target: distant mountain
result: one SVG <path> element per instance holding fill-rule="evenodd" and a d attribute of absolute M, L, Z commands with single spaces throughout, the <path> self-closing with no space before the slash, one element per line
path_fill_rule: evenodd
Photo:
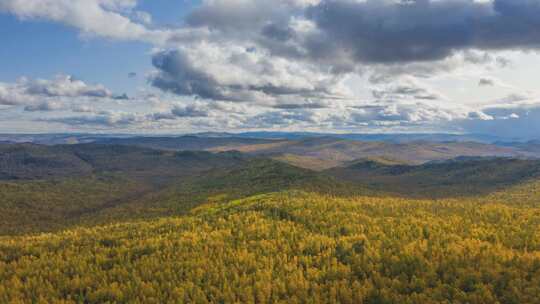
<path fill-rule="evenodd" d="M 534 141 L 522 142 L 497 142 L 497 145 L 515 148 L 520 150 L 523 151 L 536 154 L 540 154 L 540 140 L 532 140 Z"/>
<path fill-rule="evenodd" d="M 284 132 L 262 131 L 260 132 L 246 132 L 240 133 L 218 132 L 205 132 L 181 135 L 148 135 L 126 134 L 80 134 L 76 133 L 56 134 L 0 134 L 0 142 L 27 143 L 33 143 L 50 145 L 59 144 L 66 144 L 89 143 L 110 139 L 149 138 L 177 138 L 185 136 L 188 137 L 211 138 L 223 138 L 276 139 L 297 140 L 316 137 L 328 137 L 361 141 L 379 141 L 395 143 L 404 143 L 421 141 L 442 143 L 447 142 L 479 142 L 483 143 L 510 142 L 523 142 L 522 140 L 516 139 L 502 138 L 493 135 L 475 134 L 456 134 L 434 133 L 388 133 L 378 134 L 344 133 L 342 134 L 334 133 L 300 132 Z"/>
<path fill-rule="evenodd" d="M 90 134 L 68 133 L 64 134 L 60 133 L 53 134 L 0 134 L 0 142 L 11 143 L 31 143 L 45 145 L 79 144 L 86 143 L 90 143 L 95 142 L 101 139 L 110 138 L 120 138 L 131 137 L 128 135 L 106 134 Z"/>
<path fill-rule="evenodd" d="M 276 140 L 235 137 L 202 137 L 190 135 L 189 136 L 171 137 L 140 137 L 120 138 L 100 139 L 95 142 L 101 144 L 120 145 L 133 146 L 164 150 L 179 151 L 197 151 L 214 149 L 224 151 L 236 150 L 241 147 L 251 145 L 268 144 L 275 143 Z"/>
<path fill-rule="evenodd" d="M 460 156 L 477 157 L 487 157 L 485 156 L 527 158 L 540 156 L 540 152 L 522 150 L 518 147 L 500 146 L 475 142 L 429 142 L 425 141 L 407 142 L 364 141 L 339 138 L 331 136 L 307 137 L 296 139 L 269 139 L 242 137 L 222 137 L 212 133 L 212 137 L 189 136 L 173 137 L 141 137 L 101 139 L 97 142 L 101 144 L 133 146 L 172 151 L 210 151 L 214 152 L 233 151 L 239 151 L 251 155 L 259 155 L 287 162 L 293 165 L 314 170 L 322 170 L 341 165 L 347 162 L 362 158 L 373 157 L 382 157 L 401 161 L 413 164 L 420 164 L 432 161 L 452 159 Z"/>
<path fill-rule="evenodd" d="M 436 134 L 339 134 L 268 132 L 253 132 L 237 134 L 211 132 L 175 137 L 168 136 L 156 137 L 117 135 L 100 135 L 68 134 L 4 136 L 0 135 L 0 140 L 30 142 L 48 145 L 60 144 L 71 145 L 90 143 L 115 146 L 128 146 L 169 151 L 208 151 L 213 152 L 238 151 L 251 155 L 260 155 L 287 162 L 293 165 L 310 169 L 323 170 L 340 165 L 360 158 L 381 157 L 398 160 L 414 164 L 418 164 L 434 161 L 451 159 L 461 156 L 533 158 L 540 157 L 540 143 L 536 141 L 524 143 L 518 142 L 490 144 L 476 141 L 465 141 L 468 137 L 464 135 Z M 480 139 L 479 135 L 471 138 Z M 486 136 L 482 141 L 488 141 Z"/>
<path fill-rule="evenodd" d="M 424 134 L 423 133 L 413 134 L 401 133 L 403 134 L 347 134 L 339 136 L 341 138 L 364 141 L 380 141 L 396 143 L 423 142 L 435 142 L 439 143 L 454 142 L 468 142 L 493 143 L 501 138 L 495 136 L 476 134 L 442 134 L 436 133 L 432 134 L 428 133 Z"/>
<path fill-rule="evenodd" d="M 239 147 L 239 151 L 253 154 L 270 156 L 280 159 L 294 159 L 291 163 L 303 166 L 300 158 L 305 158 L 307 166 L 317 160 L 323 162 L 322 168 L 328 168 L 332 164 L 341 164 L 361 158 L 376 157 L 382 157 L 401 161 L 413 164 L 422 164 L 430 161 L 451 159 L 461 156 L 472 156 L 521 157 L 534 157 L 534 153 L 525 152 L 511 147 L 501 147 L 493 145 L 471 142 L 452 142 L 444 143 L 422 142 L 400 143 L 376 142 L 365 142 L 329 137 L 317 137 L 288 141 L 273 145 L 258 145 Z"/>
<path fill-rule="evenodd" d="M 224 132 L 202 132 L 200 133 L 196 133 L 185 135 L 188 136 L 192 136 L 210 138 L 218 138 L 223 137 L 221 138 L 234 137 L 244 137 L 242 136 L 237 136 L 236 134 Z"/>
<path fill-rule="evenodd" d="M 333 138 L 354 140 L 361 141 L 380 141 L 396 143 L 401 143 L 421 141 L 432 142 L 471 142 L 492 143 L 503 140 L 499 137 L 490 135 L 476 134 L 456 134 L 434 133 L 407 133 L 369 134 L 347 133 L 342 134 L 336 133 L 293 132 L 246 132 L 237 134 L 227 133 L 199 133 L 193 135 L 203 137 L 242 137 L 253 138 L 276 139 L 281 139 L 296 140 L 315 137 L 329 137 Z"/>

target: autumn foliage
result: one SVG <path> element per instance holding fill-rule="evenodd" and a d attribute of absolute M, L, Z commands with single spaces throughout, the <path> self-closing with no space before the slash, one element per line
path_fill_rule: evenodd
<path fill-rule="evenodd" d="M 0 303 L 538 303 L 540 291 L 540 206 L 537 202 L 538 185 L 529 184 L 485 197 L 465 199 L 420 200 L 386 197 L 361 197 L 341 198 L 299 191 L 289 191 L 260 195 L 224 203 L 210 203 L 194 209 L 186 216 L 118 224 L 92 228 L 79 228 L 57 233 L 32 236 L 4 237 L 0 239 Z"/>

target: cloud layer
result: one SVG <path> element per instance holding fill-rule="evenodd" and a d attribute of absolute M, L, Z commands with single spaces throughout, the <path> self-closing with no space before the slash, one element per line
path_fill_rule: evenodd
<path fill-rule="evenodd" d="M 182 26 L 175 28 L 160 28 L 152 24 L 154 17 L 138 9 L 137 0 L 0 0 L 0 11 L 15 15 L 22 19 L 48 20 L 76 28 L 85 36 L 146 42 L 152 46 L 151 58 L 153 70 L 146 75 L 154 97 L 116 95 L 102 85 L 91 85 L 68 76 L 60 76 L 51 80 L 34 80 L 22 79 L 15 83 L 0 83 L 0 105 L 20 108 L 27 112 L 52 112 L 67 111 L 69 115 L 40 119 L 82 128 L 155 128 L 180 126 L 199 129 L 316 128 L 324 130 L 428 130 L 496 133 L 500 127 L 515 135 L 528 124 L 537 116 L 535 94 L 491 75 L 502 69 L 511 69 L 514 62 L 505 56 L 509 52 L 535 51 L 540 48 L 540 0 L 205 0 L 186 16 Z M 445 79 L 452 75 L 457 90 L 474 90 L 491 97 L 471 105 L 456 98 Z M 106 106 L 94 107 L 95 100 L 116 105 L 114 109 Z M 505 93 L 508 98 L 495 99 L 488 91 Z M 128 78 L 139 78 L 137 73 L 129 73 Z"/>

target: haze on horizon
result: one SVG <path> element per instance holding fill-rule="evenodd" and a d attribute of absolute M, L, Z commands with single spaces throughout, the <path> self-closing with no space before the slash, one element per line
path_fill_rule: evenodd
<path fill-rule="evenodd" d="M 0 133 L 41 132 L 184 133 L 211 131 L 240 132 L 254 130 L 336 132 L 412 132 L 469 133 L 495 135 L 505 138 L 537 139 L 540 129 L 540 102 L 537 82 L 540 65 L 540 0 L 204 0 L 200 1 L 134 0 L 0 0 Z"/>

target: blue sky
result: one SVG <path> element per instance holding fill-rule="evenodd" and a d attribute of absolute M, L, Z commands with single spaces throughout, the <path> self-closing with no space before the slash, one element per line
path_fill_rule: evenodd
<path fill-rule="evenodd" d="M 500 134 L 506 138 L 533 139 L 540 133 L 540 103 L 536 82 L 540 59 L 538 55 L 540 0 L 428 0 L 403 2 L 388 0 L 198 0 L 0 0 L 0 132 L 86 132 L 181 133 L 203 131 L 279 130 L 284 131 L 309 130 L 323 132 L 432 132 Z"/>
<path fill-rule="evenodd" d="M 114 41 L 97 37 L 88 39 L 80 38 L 80 31 L 72 27 L 45 20 L 22 19 L 10 14 L 0 14 L 0 36 L 3 44 L 0 50 L 0 82 L 12 82 L 22 76 L 37 78 L 49 78 L 53 75 L 62 74 L 68 74 L 90 82 L 99 82 L 104 84 L 118 92 L 134 93 L 141 82 L 128 78 L 128 74 L 134 72 L 142 75 L 151 68 L 151 63 L 147 56 L 153 45 L 147 43 L 132 41 Z M 183 17 L 199 1 L 146 0 L 139 3 L 138 8 L 151 14 L 154 20 L 155 26 L 180 26 L 183 22 Z"/>

